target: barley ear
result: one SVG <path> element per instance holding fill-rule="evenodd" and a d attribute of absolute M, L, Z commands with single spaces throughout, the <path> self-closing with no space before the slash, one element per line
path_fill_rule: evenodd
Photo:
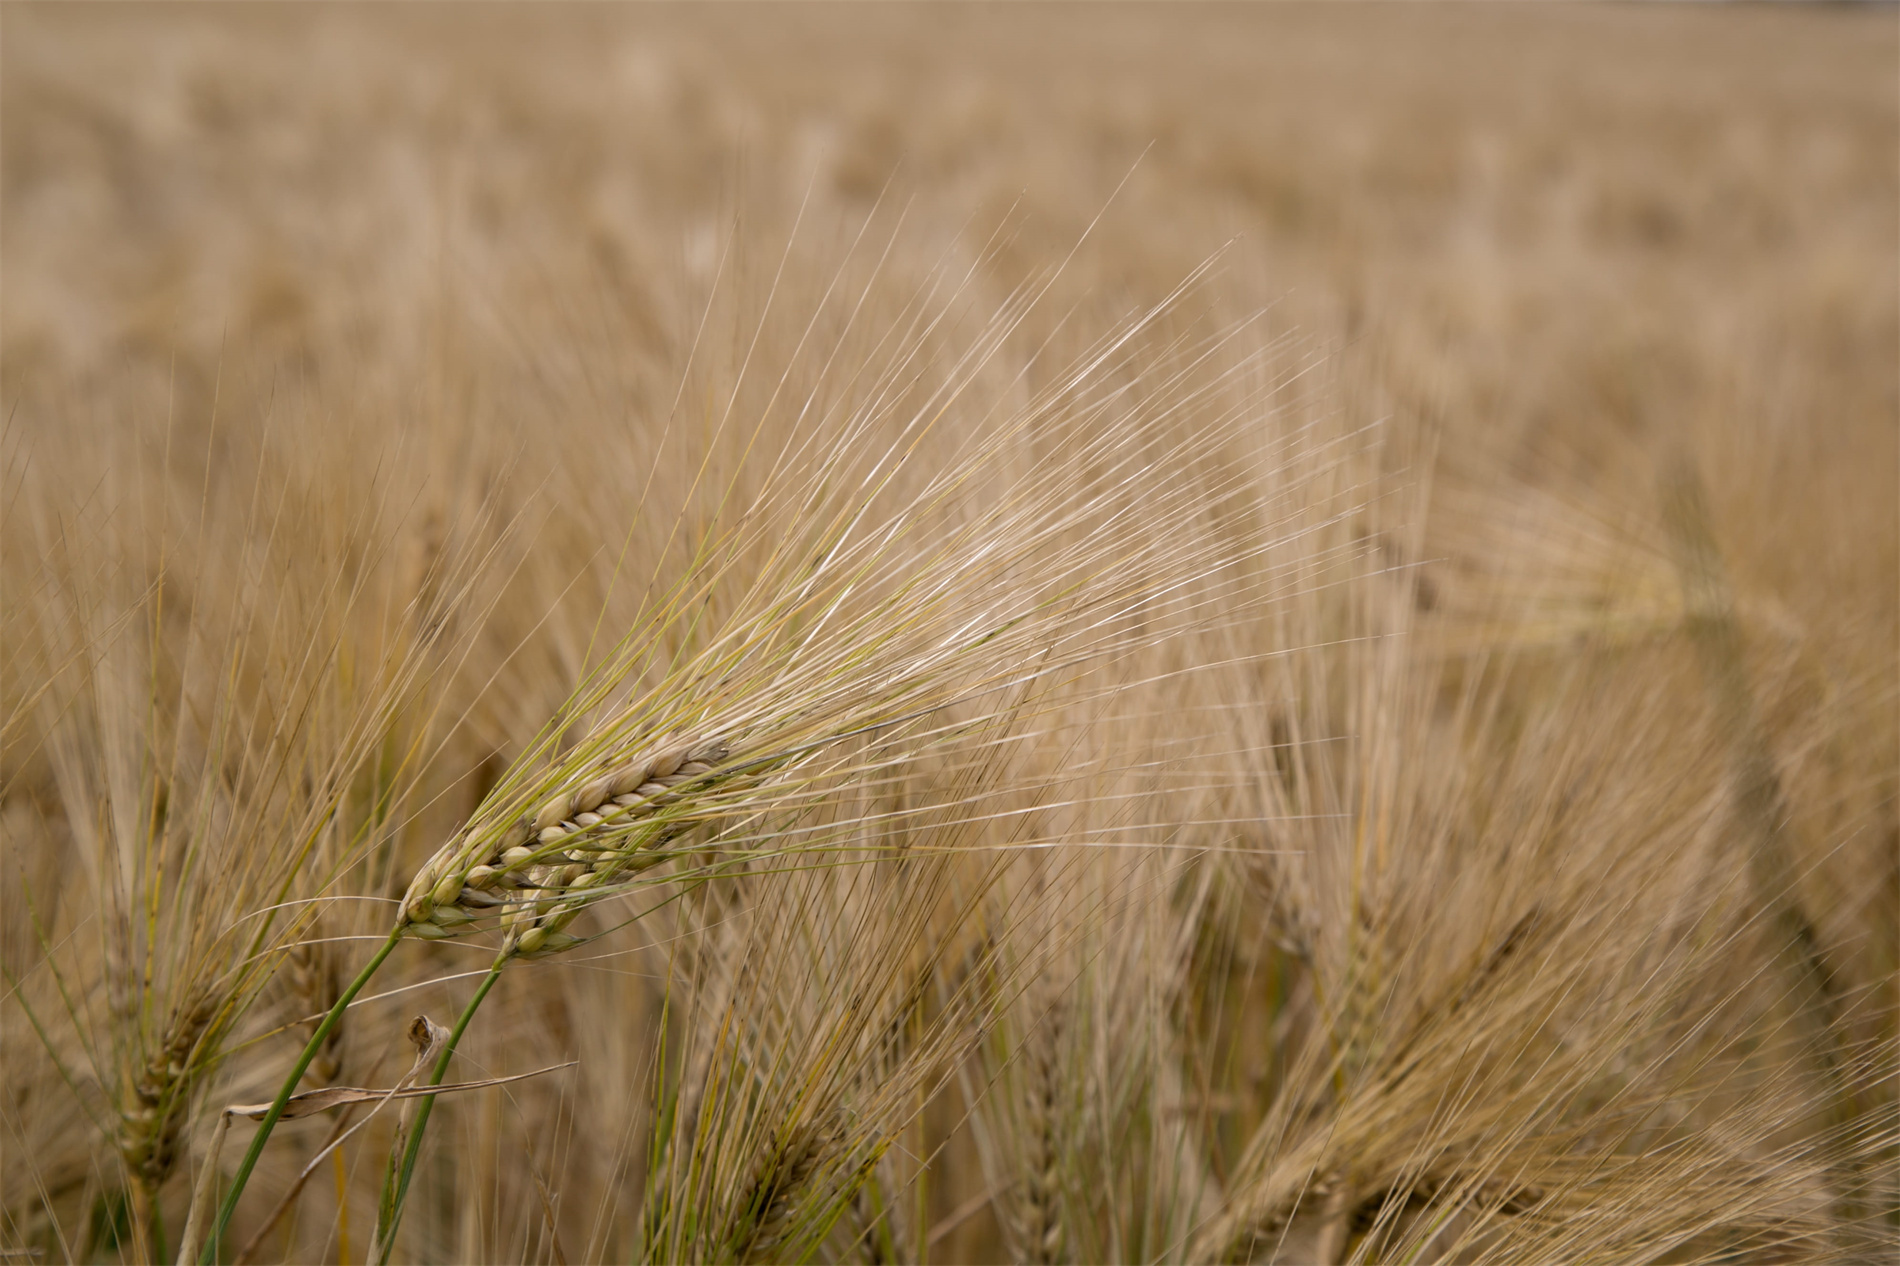
<path fill-rule="evenodd" d="M 759 774 L 758 767 L 720 767 L 731 752 L 726 741 L 702 738 L 689 743 L 672 742 L 587 770 L 543 792 L 541 806 L 498 830 L 494 821 L 476 825 L 438 852 L 415 875 L 401 902 L 400 926 L 404 934 L 430 940 L 459 936 L 501 922 L 507 955 L 534 958 L 555 954 L 581 942 L 564 929 L 617 881 L 670 858 L 664 847 L 692 826 L 695 798 L 716 789 L 730 790 Z"/>

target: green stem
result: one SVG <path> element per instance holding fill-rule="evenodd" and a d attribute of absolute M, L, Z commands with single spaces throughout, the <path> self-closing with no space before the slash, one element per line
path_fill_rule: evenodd
<path fill-rule="evenodd" d="M 388 1263 L 427 1123 L 436 1097 L 429 1095 L 419 1099 L 413 1126 L 402 1154 L 399 1172 L 393 1152 L 385 1179 L 378 1224 L 374 1238 L 376 1266 L 384 1266 Z M 492 966 L 461 1013 L 430 1075 L 429 1086 L 439 1085 L 445 1077 L 453 1055 L 474 1015 L 514 955 L 505 952 Z"/>
<path fill-rule="evenodd" d="M 223 1203 L 199 1258 L 200 1266 L 211 1266 L 217 1259 L 219 1244 L 268 1137 L 281 1116 L 306 1071 L 349 1005 L 381 966 L 403 937 L 400 927 L 389 938 L 365 967 L 343 992 L 312 1036 L 257 1129 L 250 1145 L 233 1178 L 233 1184 Z"/>
<path fill-rule="evenodd" d="M 167 1261 L 165 1228 L 162 1211 L 158 1201 L 154 1198 L 151 1203 L 150 1212 L 150 1231 L 155 1263 Z"/>

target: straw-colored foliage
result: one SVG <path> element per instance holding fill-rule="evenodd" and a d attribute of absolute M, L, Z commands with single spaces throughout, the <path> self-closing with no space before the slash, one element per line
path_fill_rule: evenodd
<path fill-rule="evenodd" d="M 1877 11 L 1632 8 L 6 7 L 0 18 L 0 927 L 0 1260 L 1680 1262 L 1878 1260 L 1900 1252 L 1900 597 L 1895 26 Z"/>

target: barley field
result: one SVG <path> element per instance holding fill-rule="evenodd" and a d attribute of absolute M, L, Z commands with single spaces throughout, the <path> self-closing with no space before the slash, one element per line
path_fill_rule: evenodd
<path fill-rule="evenodd" d="M 1870 1262 L 1900 1255 L 1900 29 L 1876 6 L 13 5 L 0 15 L 0 1262 Z"/>

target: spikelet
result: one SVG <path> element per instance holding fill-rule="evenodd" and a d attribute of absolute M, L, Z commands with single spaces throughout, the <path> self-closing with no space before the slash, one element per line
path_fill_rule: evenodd
<path fill-rule="evenodd" d="M 1027 1056 L 1029 1064 L 1025 1092 L 1024 1135 L 1029 1151 L 1016 1218 L 1020 1247 L 1026 1261 L 1048 1266 L 1068 1260 L 1062 1205 L 1063 1141 L 1060 1136 L 1065 1074 L 1058 1061 L 1063 1028 L 1059 1005 L 1038 1034 Z"/>
<path fill-rule="evenodd" d="M 740 1221 L 734 1240 L 734 1257 L 741 1262 L 769 1262 L 781 1259 L 795 1229 L 795 1214 L 799 1198 L 811 1184 L 820 1167 L 835 1160 L 846 1152 L 846 1137 L 842 1126 L 834 1122 L 827 1124 L 811 1124 L 794 1130 L 783 1143 L 772 1148 L 737 1201 Z"/>
<path fill-rule="evenodd" d="M 666 845 L 697 823 L 692 799 L 731 783 L 738 774 L 717 768 L 729 755 L 728 745 L 716 739 L 659 746 L 629 760 L 613 762 L 563 789 L 501 831 L 478 827 L 438 852 L 415 876 L 402 903 L 402 922 L 408 934 L 431 940 L 454 936 L 498 918 L 507 935 L 505 951 L 527 958 L 555 953 L 579 941 L 564 930 L 589 903 L 608 893 L 615 881 L 669 860 Z"/>
<path fill-rule="evenodd" d="M 201 1040 L 212 1028 L 221 1003 L 217 996 L 207 992 L 178 1012 L 140 1070 L 122 1107 L 117 1150 L 139 1188 L 154 1194 L 175 1168 L 188 1105 L 190 1085 L 202 1047 Z"/>

